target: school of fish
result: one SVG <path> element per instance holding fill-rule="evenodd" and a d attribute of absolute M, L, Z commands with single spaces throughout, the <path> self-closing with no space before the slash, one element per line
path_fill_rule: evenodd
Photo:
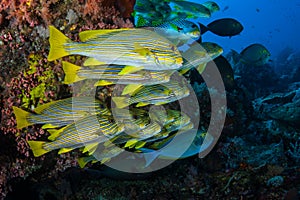
<path fill-rule="evenodd" d="M 19 130 L 35 124 L 43 124 L 42 128 L 47 130 L 49 134 L 48 141 L 37 141 L 29 140 L 28 143 L 35 157 L 41 156 L 51 151 L 58 150 L 59 154 L 79 149 L 85 156 L 78 159 L 79 166 L 83 167 L 90 162 L 99 162 L 104 163 L 117 156 L 126 150 L 142 153 L 150 153 L 145 156 L 146 163 L 144 167 L 150 166 L 152 161 L 158 157 L 166 159 L 176 159 L 171 152 L 154 152 L 168 144 L 177 133 L 185 143 L 184 134 L 189 134 L 194 127 L 189 114 L 168 107 L 169 103 L 188 97 L 190 93 L 187 81 L 181 76 L 189 72 L 194 67 L 201 75 L 209 62 L 220 56 L 223 52 L 222 46 L 211 42 L 201 42 L 202 32 L 210 31 L 220 36 L 231 36 L 239 34 L 244 28 L 238 21 L 228 18 L 216 21 L 206 26 L 189 21 L 190 19 L 209 18 L 215 12 L 221 10 L 215 2 L 208 1 L 201 4 L 180 0 L 137 0 L 134 9 L 134 18 L 135 28 L 129 28 L 94 30 L 83 31 L 79 33 L 80 42 L 74 42 L 53 26 L 49 26 L 50 38 L 49 37 L 50 51 L 48 55 L 48 62 L 72 55 L 86 56 L 86 61 L 80 66 L 62 60 L 63 69 L 65 74 L 63 84 L 71 84 L 90 79 L 95 80 L 94 86 L 121 85 L 122 91 L 114 92 L 111 98 L 113 104 L 107 106 L 107 102 L 88 96 L 72 97 L 47 103 L 39 106 L 30 112 L 13 106 Z M 199 138 L 204 138 L 209 133 L 199 133 L 189 149 L 180 158 L 196 155 L 200 150 Z M 180 49 L 183 44 L 189 47 L 184 50 Z M 243 60 L 248 59 L 244 54 Z M 151 109 L 161 107 L 165 109 Z"/>

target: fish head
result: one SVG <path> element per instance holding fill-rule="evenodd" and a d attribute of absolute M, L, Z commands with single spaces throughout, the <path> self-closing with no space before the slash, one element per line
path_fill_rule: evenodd
<path fill-rule="evenodd" d="M 207 54 L 213 59 L 217 57 L 223 53 L 223 48 L 219 45 L 215 43 L 209 42 L 204 42 L 200 45 L 207 51 Z"/>

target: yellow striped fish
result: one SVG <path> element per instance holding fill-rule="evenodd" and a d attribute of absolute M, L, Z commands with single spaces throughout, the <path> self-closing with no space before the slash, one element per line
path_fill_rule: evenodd
<path fill-rule="evenodd" d="M 135 137 L 131 139 L 130 140 L 128 136 L 127 139 L 128 140 L 124 146 L 125 147 L 133 148 L 133 147 L 137 149 L 142 147 L 148 143 L 151 142 L 159 140 L 169 136 L 170 133 L 179 130 L 185 130 L 192 129 L 194 125 L 190 122 L 190 118 L 185 114 L 179 111 L 167 109 L 167 114 L 165 117 L 169 119 L 173 118 L 173 120 L 169 122 L 165 122 L 165 126 L 160 128 L 160 125 L 158 125 L 162 123 L 162 121 L 151 121 L 152 125 L 138 132 L 137 131 L 137 135 L 131 134 L 129 135 Z M 122 135 L 120 135 L 116 141 L 115 139 L 114 143 L 117 141 L 118 144 L 126 138 L 127 137 L 122 137 Z"/>
<path fill-rule="evenodd" d="M 124 74 L 129 73 L 133 70 L 138 70 L 135 68 L 153 70 L 161 70 L 178 69 L 182 64 L 183 60 L 179 51 L 170 41 L 150 30 L 133 28 L 129 29 L 124 28 L 122 29 L 113 29 L 82 31 L 79 35 L 81 42 L 73 42 L 53 26 L 49 26 L 50 32 L 50 36 L 49 40 L 50 44 L 50 51 L 47 60 L 52 61 L 59 58 L 70 55 L 80 55 L 90 57 L 102 64 L 128 65 L 128 68 L 125 67 L 122 72 Z"/>
<path fill-rule="evenodd" d="M 177 81 L 170 81 L 170 82 L 162 84 L 143 86 L 139 88 L 133 93 L 131 93 L 131 97 L 112 97 L 112 99 L 115 103 L 118 108 L 122 108 L 130 105 L 134 103 L 139 103 L 135 106 L 139 107 L 151 104 L 159 105 L 172 102 L 180 99 L 185 97 L 189 95 L 189 89 L 185 83 L 181 83 Z"/>
<path fill-rule="evenodd" d="M 143 128 L 139 130 L 134 129 L 128 130 L 125 129 L 125 132 L 117 137 L 114 141 L 113 139 L 113 143 L 118 144 L 125 143 L 124 147 L 128 147 L 132 148 L 135 144 L 141 140 L 143 140 L 151 137 L 157 134 L 161 131 L 161 126 L 156 122 L 151 122 L 151 123 L 147 125 Z"/>
<path fill-rule="evenodd" d="M 188 1 L 178 0 L 171 0 L 169 5 L 171 6 L 172 10 L 174 10 L 173 12 L 183 13 L 187 15 L 187 18 L 195 18 L 193 19 L 200 18 L 207 18 L 211 17 L 211 13 L 209 9 L 203 5 L 198 3 Z"/>
<path fill-rule="evenodd" d="M 201 4 L 210 10 L 211 14 L 216 13 L 214 12 L 220 11 L 220 8 L 218 4 L 212 1 L 206 1 L 208 2 L 201 3 Z"/>
<path fill-rule="evenodd" d="M 166 124 L 165 125 L 160 133 L 155 135 L 152 137 L 146 140 L 145 142 L 151 142 L 155 141 L 168 137 L 170 133 L 179 130 L 186 130 L 191 129 L 193 128 L 193 124 L 190 120 L 189 116 L 188 116 L 185 114 L 175 110 L 168 110 L 168 115 L 173 117 L 173 121 L 170 122 Z"/>
<path fill-rule="evenodd" d="M 143 70 L 133 73 L 128 74 L 120 75 L 120 73 L 124 68 L 126 66 L 116 65 L 112 65 L 106 66 L 108 65 L 93 66 L 92 68 L 82 67 L 73 64 L 68 62 L 62 61 L 63 69 L 65 73 L 64 84 L 71 84 L 75 82 L 87 79 L 96 79 L 100 80 L 94 86 L 103 86 L 113 84 L 125 84 L 150 85 L 168 82 L 172 73 L 173 72 L 167 71 L 155 71 Z"/>
<path fill-rule="evenodd" d="M 189 49 L 182 53 L 182 54 L 184 58 L 185 59 L 184 64 L 179 70 L 180 74 L 184 74 L 193 67 L 197 69 L 197 71 L 201 74 L 204 70 L 206 66 L 206 64 L 217 57 L 223 53 L 223 51 L 222 47 L 215 43 L 209 42 L 204 42 L 199 44 L 198 42 L 195 42 L 191 44 Z"/>
<path fill-rule="evenodd" d="M 167 131 L 171 131 L 170 132 L 178 130 L 189 124 L 191 119 L 190 118 L 189 116 L 184 113 L 180 112 L 181 111 L 170 110 L 170 115 L 176 116 L 173 122 L 169 123 L 164 126 L 167 130 Z M 173 113 L 175 114 L 172 114 Z"/>
<path fill-rule="evenodd" d="M 35 113 L 31 113 L 23 110 L 17 107 L 13 107 L 14 113 L 16 117 L 17 123 L 17 128 L 20 129 L 35 124 L 47 124 L 42 128 L 51 128 L 63 126 L 73 122 L 78 119 L 90 114 L 111 115 L 110 110 L 100 101 L 92 97 L 70 97 L 72 98 L 61 99 L 63 100 L 54 101 L 41 105 L 34 109 Z"/>
<path fill-rule="evenodd" d="M 109 161 L 111 158 L 116 156 L 125 151 L 125 149 L 121 148 L 118 147 L 111 143 L 107 144 L 109 145 L 100 145 L 96 146 L 92 153 L 88 156 L 86 157 L 82 157 L 78 159 L 78 163 L 81 168 L 85 167 L 86 164 L 90 162 L 94 163 L 99 162 L 102 164 Z"/>
<path fill-rule="evenodd" d="M 90 143 L 97 141 L 98 143 L 106 141 L 120 133 L 124 130 L 124 128 L 111 121 L 108 117 L 99 116 L 95 115 L 90 115 L 83 118 L 58 130 L 52 131 L 48 130 L 51 135 L 47 138 L 53 142 L 35 141 L 28 141 L 28 143 L 33 152 L 34 156 L 38 157 L 50 151 L 57 149 L 61 149 L 58 153 L 64 153 L 72 150 L 76 148 L 82 147 Z"/>

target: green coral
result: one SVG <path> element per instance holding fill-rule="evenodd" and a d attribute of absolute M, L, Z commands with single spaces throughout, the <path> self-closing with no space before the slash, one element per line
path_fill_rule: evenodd
<path fill-rule="evenodd" d="M 34 83 L 35 87 L 27 89 L 22 89 L 22 93 L 20 97 L 22 101 L 22 107 L 26 108 L 35 107 L 45 102 L 50 101 L 46 92 L 56 90 L 56 81 L 54 72 L 52 68 L 48 63 L 44 63 L 43 60 L 44 60 L 42 55 L 38 54 L 30 54 L 28 58 L 28 67 L 23 73 L 25 79 L 30 79 Z"/>

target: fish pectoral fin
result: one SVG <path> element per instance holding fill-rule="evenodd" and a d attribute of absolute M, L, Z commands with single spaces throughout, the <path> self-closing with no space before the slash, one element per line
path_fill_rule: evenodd
<path fill-rule="evenodd" d="M 127 84 L 123 90 L 122 95 L 126 95 L 128 94 L 133 95 L 136 90 L 143 86 L 144 85 L 138 84 L 129 84 L 128 86 Z"/>
<path fill-rule="evenodd" d="M 206 67 L 207 63 L 203 63 L 203 64 L 198 65 L 196 68 L 199 74 L 202 74 Z"/>
<path fill-rule="evenodd" d="M 141 46 L 139 43 L 134 43 L 134 49 L 133 51 L 141 55 L 141 56 L 145 56 L 146 57 L 150 55 L 151 54 L 151 50 L 150 52 L 149 48 Z"/>
<path fill-rule="evenodd" d="M 145 68 L 143 67 L 130 66 L 126 66 L 117 74 L 120 75 L 124 75 L 136 72 L 141 70 Z"/>
<path fill-rule="evenodd" d="M 58 154 L 61 154 L 69 152 L 75 149 L 73 148 L 61 148 L 58 152 Z"/>
<path fill-rule="evenodd" d="M 135 106 L 137 107 L 141 107 L 149 105 L 149 103 L 144 102 L 140 102 Z"/>
<path fill-rule="evenodd" d="M 62 61 L 62 65 L 65 75 L 63 83 L 66 84 L 71 84 L 78 81 L 84 80 L 86 78 L 80 78 L 77 73 L 78 73 L 78 72 L 81 68 L 81 67 L 65 61 Z"/>
<path fill-rule="evenodd" d="M 102 80 L 100 80 L 93 85 L 95 86 L 103 86 L 115 84 L 114 82 L 110 81 Z"/>
<path fill-rule="evenodd" d="M 90 57 L 88 58 L 84 61 L 83 66 L 89 66 L 87 67 L 100 65 L 104 65 L 107 63 L 98 60 L 94 58 Z"/>
<path fill-rule="evenodd" d="M 127 106 L 129 106 L 128 99 L 127 97 L 112 97 L 112 99 L 115 103 L 118 109 L 119 108 L 123 108 Z"/>
<path fill-rule="evenodd" d="M 28 143 L 30 147 L 33 152 L 34 156 L 37 157 L 42 156 L 44 154 L 50 152 L 47 150 L 43 149 L 43 145 L 47 142 L 39 141 L 34 141 L 28 140 L 27 143 Z"/>

